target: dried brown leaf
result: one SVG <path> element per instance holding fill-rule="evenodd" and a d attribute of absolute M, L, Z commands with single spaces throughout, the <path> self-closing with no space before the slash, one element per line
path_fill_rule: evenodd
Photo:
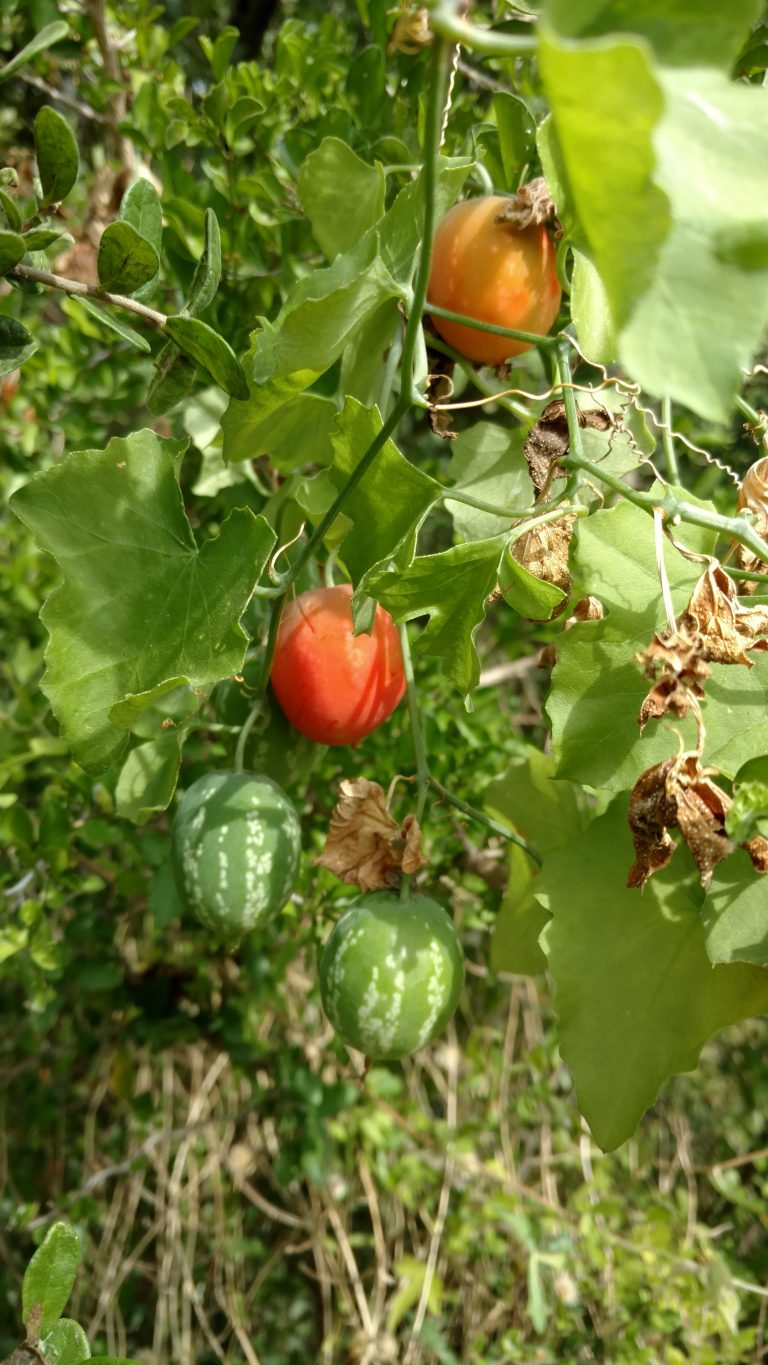
<path fill-rule="evenodd" d="M 543 580 L 551 583 L 568 593 L 571 585 L 569 566 L 569 551 L 574 517 L 565 517 L 556 521 L 536 527 L 512 545 L 511 552 L 514 558 L 530 573 Z"/>
<path fill-rule="evenodd" d="M 642 730 L 649 719 L 661 717 L 670 712 L 680 718 L 686 716 L 704 694 L 703 683 L 710 671 L 707 662 L 702 640 L 698 633 L 676 628 L 656 633 L 647 649 L 636 656 L 636 661 L 643 665 L 645 676 L 655 681 L 642 705 L 638 719 Z"/>
<path fill-rule="evenodd" d="M 413 873 L 427 861 L 421 857 L 421 831 L 414 816 L 407 816 L 401 830 L 387 808 L 385 793 L 379 784 L 362 777 L 341 781 L 339 799 L 332 815 L 325 847 L 314 864 L 327 868 L 344 882 L 356 885 L 363 891 L 390 888 L 398 882 L 401 873 Z"/>
<path fill-rule="evenodd" d="M 558 460 L 567 454 L 569 447 L 569 438 L 565 404 L 560 398 L 549 404 L 531 430 L 524 445 L 524 455 L 528 463 L 530 475 L 537 495 L 549 486 L 553 478 L 565 476 L 565 471 L 558 467 Z M 578 410 L 579 425 L 605 431 L 613 426 L 613 419 L 605 409 Z"/>

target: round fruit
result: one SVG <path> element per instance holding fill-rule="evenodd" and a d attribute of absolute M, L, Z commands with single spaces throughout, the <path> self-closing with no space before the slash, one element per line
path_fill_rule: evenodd
<path fill-rule="evenodd" d="M 561 292 L 555 266 L 555 249 L 545 226 L 532 226 L 522 229 L 494 220 L 508 201 L 499 196 L 488 196 L 457 203 L 440 223 L 435 234 L 427 302 L 490 324 L 546 335 L 558 314 Z M 433 316 L 433 324 L 442 338 L 467 359 L 494 366 L 529 349 L 532 344 L 496 336 Z"/>
<path fill-rule="evenodd" d="M 186 790 L 177 809 L 172 828 L 172 856 L 177 885 L 185 903 L 201 922 L 231 944 L 277 912 L 293 892 L 299 861 L 301 830 L 297 812 L 285 792 L 267 776 L 216 770 L 201 777 Z"/>
<path fill-rule="evenodd" d="M 377 605 L 371 634 L 354 635 L 351 607 L 352 587 L 347 584 L 303 592 L 286 608 L 280 627 L 271 676 L 272 688 L 283 711 L 296 729 L 317 743 L 332 745 L 356 744 L 390 715 L 402 697 L 406 686 L 398 630 L 389 614 Z"/>
<path fill-rule="evenodd" d="M 345 1042 L 373 1059 L 397 1059 L 420 1049 L 445 1027 L 456 1007 L 464 981 L 464 955 L 456 930 L 442 905 L 418 893 L 403 900 L 390 891 L 366 893 L 353 903 L 337 922 L 324 949 L 320 964 L 320 983 L 323 1006 L 332 1026 Z"/>

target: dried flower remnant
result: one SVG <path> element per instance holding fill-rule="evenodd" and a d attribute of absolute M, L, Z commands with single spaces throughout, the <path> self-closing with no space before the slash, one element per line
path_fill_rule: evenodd
<path fill-rule="evenodd" d="M 556 218 L 555 206 L 548 188 L 546 180 L 542 177 L 537 177 L 524 185 L 507 200 L 495 219 L 497 223 L 509 224 L 516 230 L 522 230 L 526 228 L 555 222 Z"/>
<path fill-rule="evenodd" d="M 704 695 L 704 683 L 710 672 L 709 663 L 754 665 L 746 651 L 766 651 L 768 640 L 759 638 L 768 633 L 768 607 L 743 607 L 738 599 L 736 584 L 716 561 L 709 564 L 695 585 L 688 605 L 677 619 L 674 629 L 657 632 L 646 650 L 637 656 L 637 662 L 642 664 L 646 675 L 654 684 L 642 704 L 638 720 L 642 729 L 650 719 L 671 713 L 682 719 L 692 711 L 698 715 L 698 702 Z"/>
<path fill-rule="evenodd" d="M 667 865 L 676 847 L 668 831 L 678 827 L 696 862 L 702 887 L 709 885 L 714 867 L 733 850 L 734 845 L 726 833 L 725 824 L 731 801 L 730 797 L 710 779 L 713 771 L 702 769 L 699 753 L 689 751 L 655 765 L 641 775 L 630 795 L 628 819 L 635 849 L 635 861 L 628 874 L 627 887 L 641 889 L 652 875 Z M 749 855 L 756 871 L 762 874 L 768 872 L 768 840 L 758 836 L 739 844 Z"/>
<path fill-rule="evenodd" d="M 340 795 L 332 816 L 323 852 L 315 861 L 316 865 L 327 868 L 344 882 L 356 885 L 363 891 L 390 888 L 397 884 L 401 873 L 411 874 L 427 862 L 421 855 L 421 830 L 414 816 L 406 816 L 401 829 L 387 808 L 385 794 L 379 784 L 362 777 L 341 781 L 339 790 Z"/>
<path fill-rule="evenodd" d="M 739 604 L 736 584 L 718 563 L 709 564 L 695 586 L 688 607 L 680 619 L 681 626 L 691 631 L 697 631 L 702 639 L 707 661 L 728 664 L 743 664 L 751 668 L 754 662 L 747 657 L 746 650 L 768 651 L 768 640 L 756 638 L 768 633 L 768 608 L 759 606 L 751 608 Z"/>

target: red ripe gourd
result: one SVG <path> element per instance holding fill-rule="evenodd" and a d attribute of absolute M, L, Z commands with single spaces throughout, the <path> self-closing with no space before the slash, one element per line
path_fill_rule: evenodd
<path fill-rule="evenodd" d="M 354 636 L 351 605 L 352 587 L 348 584 L 306 591 L 289 604 L 283 612 L 271 675 L 271 686 L 284 713 L 295 728 L 315 742 L 330 745 L 355 744 L 383 722 L 397 706 L 406 688 L 398 629 L 389 614 L 377 604 L 371 633 Z"/>

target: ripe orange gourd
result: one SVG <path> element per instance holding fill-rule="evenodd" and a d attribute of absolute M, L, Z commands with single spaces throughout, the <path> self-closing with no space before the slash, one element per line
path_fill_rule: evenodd
<path fill-rule="evenodd" d="M 434 239 L 427 303 L 495 325 L 546 335 L 559 311 L 561 292 L 555 266 L 555 248 L 545 226 L 535 225 L 521 229 L 495 219 L 508 201 L 500 196 L 487 196 L 457 203 L 439 224 Z M 530 348 L 531 343 L 508 339 L 433 316 L 432 321 L 440 336 L 462 355 L 471 360 L 493 366 Z"/>

